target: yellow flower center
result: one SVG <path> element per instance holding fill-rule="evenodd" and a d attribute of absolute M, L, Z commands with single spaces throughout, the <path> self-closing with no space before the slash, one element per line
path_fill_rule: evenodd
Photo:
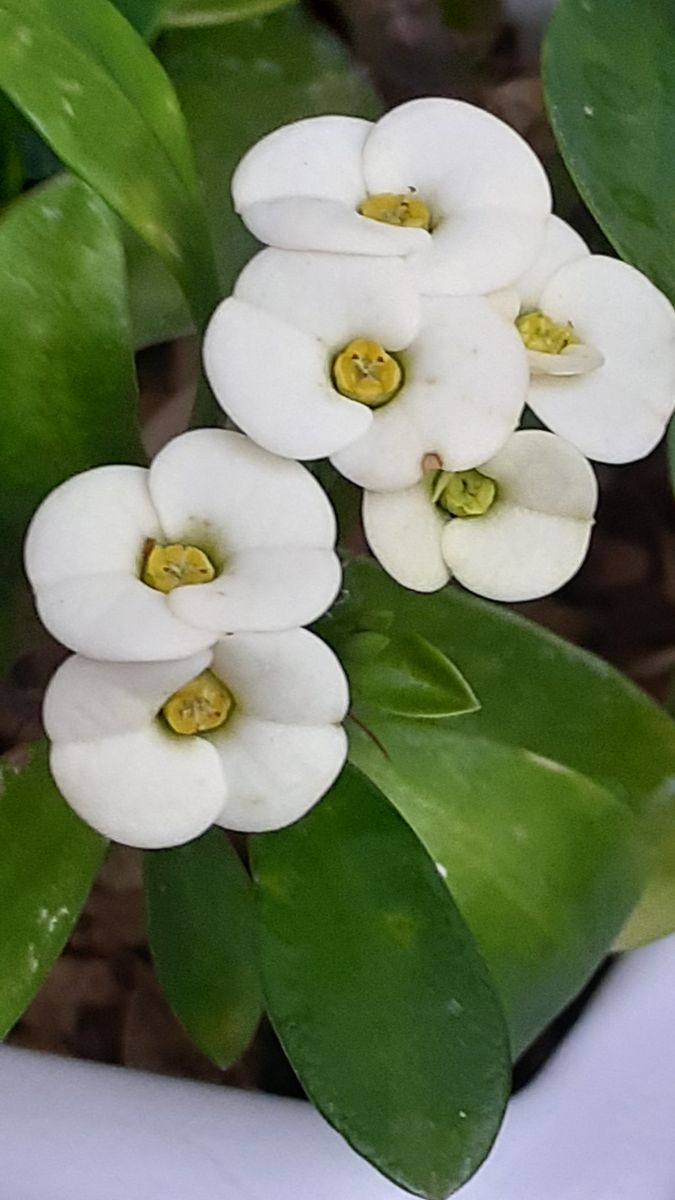
<path fill-rule="evenodd" d="M 516 326 L 527 349 L 548 354 L 558 354 L 570 344 L 580 344 L 570 324 L 558 324 L 539 310 L 520 315 L 516 321 Z"/>
<path fill-rule="evenodd" d="M 206 554 L 198 548 L 190 545 L 175 544 L 163 545 L 154 542 L 146 553 L 141 574 L 142 581 L 149 586 L 166 594 L 178 587 L 210 582 L 216 576 L 216 569 Z"/>
<path fill-rule="evenodd" d="M 170 728 L 177 734 L 188 735 L 210 731 L 223 726 L 230 716 L 235 704 L 233 696 L 219 678 L 210 671 L 206 670 L 172 694 L 162 708 L 162 713 Z"/>
<path fill-rule="evenodd" d="M 333 364 L 333 378 L 336 388 L 342 395 L 373 408 L 386 404 L 398 391 L 403 381 L 403 371 L 398 361 L 376 342 L 365 339 L 356 339 L 348 344 L 336 357 Z"/>
<path fill-rule="evenodd" d="M 496 499 L 497 487 L 495 480 L 474 469 L 455 472 L 439 471 L 433 480 L 432 489 L 432 501 L 451 516 L 460 517 L 471 517 L 483 515 L 490 509 Z"/>
<path fill-rule="evenodd" d="M 424 201 L 410 194 L 381 193 L 369 196 L 359 205 L 358 211 L 363 216 L 392 225 L 430 230 L 431 226 L 431 214 Z"/>

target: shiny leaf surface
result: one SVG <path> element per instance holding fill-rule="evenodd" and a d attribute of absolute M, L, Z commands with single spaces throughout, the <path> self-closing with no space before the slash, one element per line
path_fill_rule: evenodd
<path fill-rule="evenodd" d="M 107 0 L 72 0 L 65 6 L 58 0 L 0 0 L 0 85 L 67 166 L 89 183 L 160 256 L 180 283 L 197 322 L 205 320 L 217 297 L 217 286 L 196 175 L 180 109 L 165 73 L 138 33 Z"/>
<path fill-rule="evenodd" d="M 353 704 L 357 707 L 374 705 L 381 711 L 417 720 L 458 715 L 479 710 L 480 704 L 463 675 L 447 657 L 428 641 L 417 634 L 390 636 L 386 634 L 366 630 L 356 632 L 347 644 L 343 662 L 349 676 Z"/>
<path fill-rule="evenodd" d="M 333 790 L 301 822 L 285 830 L 253 838 L 253 864 L 260 904 L 263 976 L 269 1011 L 290 1060 L 314 1103 L 355 1148 L 385 1174 L 415 1194 L 441 1199 L 471 1175 L 487 1153 L 498 1127 L 508 1091 L 508 1047 L 503 1018 L 481 957 L 432 861 L 395 809 L 361 774 L 348 767 Z"/>
<path fill-rule="evenodd" d="M 0 1037 L 4 1037 L 28 1005 L 67 941 L 105 854 L 106 843 L 74 814 L 58 793 L 48 771 L 46 744 L 34 747 L 27 765 L 17 772 L 7 765 L 0 767 L 0 911 L 2 915 L 2 936 L 0 940 Z"/>
<path fill-rule="evenodd" d="M 144 870 L 148 934 L 158 979 L 173 1010 L 197 1046 L 223 1069 L 238 1059 L 253 1036 L 262 1012 L 261 990 L 256 951 L 256 929 L 250 880 L 223 831 L 214 828 L 197 840 L 176 848 L 149 852 L 144 855 Z"/>
<path fill-rule="evenodd" d="M 546 96 L 554 131 L 569 170 L 586 203 L 619 254 L 644 272 L 675 301 L 675 207 L 672 201 L 675 185 L 675 14 L 670 0 L 561 0 L 556 7 L 545 46 L 543 62 Z"/>
<path fill-rule="evenodd" d="M 631 814 L 614 796 L 585 777 L 524 750 L 455 733 L 436 725 L 381 720 L 376 727 L 377 743 L 357 728 L 352 739 L 352 759 L 374 780 L 408 820 L 438 864 L 456 903 L 478 942 L 494 978 L 507 1015 L 514 1054 L 518 1054 L 582 987 L 609 949 L 638 898 L 643 881 Z"/>
<path fill-rule="evenodd" d="M 187 27 L 219 25 L 259 16 L 290 5 L 297 0 L 175 0 L 166 19 L 167 26 Z"/>

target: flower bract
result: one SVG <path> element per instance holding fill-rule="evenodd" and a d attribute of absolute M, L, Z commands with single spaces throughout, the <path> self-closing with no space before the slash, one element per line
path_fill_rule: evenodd
<path fill-rule="evenodd" d="M 51 770 L 64 797 L 85 821 L 108 838 L 145 849 L 176 845 L 196 837 L 214 822 L 233 830 L 256 831 L 278 828 L 299 819 L 330 787 L 346 759 L 346 738 L 341 725 L 349 703 L 346 679 L 337 658 L 321 640 L 305 630 L 295 629 L 278 633 L 232 634 L 209 649 L 181 660 L 149 663 L 104 663 L 73 655 L 58 669 L 47 691 L 43 719 L 51 743 Z"/>
<path fill-rule="evenodd" d="M 167 660 L 186 656 L 213 644 L 224 632 L 279 630 L 310 623 L 328 609 L 340 586 L 341 570 L 334 548 L 336 527 L 333 509 L 319 485 L 301 465 L 273 457 L 238 433 L 202 428 L 177 437 L 156 456 L 149 469 L 131 466 L 103 466 L 73 477 L 50 494 L 34 516 L 25 543 L 25 564 L 43 624 L 65 645 L 93 659 L 131 661 Z"/>
<path fill-rule="evenodd" d="M 590 254 L 582 239 L 558 218 L 551 218 L 540 256 L 520 281 L 493 299 L 504 315 L 516 321 L 527 349 L 531 375 L 528 404 L 546 426 L 578 447 L 588 457 L 600 462 L 621 463 L 644 457 L 660 440 L 675 408 L 675 311 L 666 297 L 641 273 L 628 264 L 612 258 Z"/>
<path fill-rule="evenodd" d="M 440 589 L 453 576 L 468 589 L 493 600 L 520 601 L 541 597 L 561 587 L 579 569 L 588 548 L 597 500 L 597 484 L 591 465 L 576 448 L 549 432 L 534 430 L 517 431 L 493 458 L 470 471 L 454 473 L 429 472 L 423 481 L 409 489 L 393 493 L 365 492 L 363 504 L 364 529 L 371 549 L 387 572 L 407 588 L 424 592 Z"/>
<path fill-rule="evenodd" d="M 537 252 L 551 204 L 550 187 L 539 161 L 519 135 L 493 115 L 465 102 L 434 97 L 414 100 L 397 107 L 374 124 L 354 117 L 324 116 L 305 119 L 273 131 L 250 149 L 235 171 L 232 184 L 234 204 L 245 223 L 262 242 L 281 248 L 382 256 L 408 256 L 420 290 L 427 294 L 483 293 L 509 284 L 525 271 Z"/>
<path fill-rule="evenodd" d="M 421 480 L 426 456 L 435 455 L 440 466 L 453 471 L 469 467 L 495 453 L 518 423 L 528 386 L 527 356 L 516 330 L 503 321 L 486 298 L 478 296 L 419 297 L 402 260 L 291 252 L 270 248 L 257 255 L 239 276 L 233 296 L 220 304 L 207 330 L 204 352 L 206 370 L 216 397 L 234 421 L 257 442 L 276 454 L 303 459 L 331 456 L 335 467 L 354 482 L 376 490 L 396 490 Z"/>

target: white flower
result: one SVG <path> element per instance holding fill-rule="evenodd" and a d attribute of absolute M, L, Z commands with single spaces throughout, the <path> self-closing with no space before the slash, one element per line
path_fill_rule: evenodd
<path fill-rule="evenodd" d="M 517 322 L 527 348 L 532 373 L 528 404 L 545 425 L 577 446 L 588 457 L 601 462 L 622 463 L 646 456 L 660 440 L 675 406 L 675 311 L 665 296 L 640 272 L 619 260 L 590 254 L 582 239 L 559 219 L 551 217 L 541 255 L 530 270 L 512 288 L 492 298 L 504 315 Z"/>
<path fill-rule="evenodd" d="M 240 274 L 234 294 L 219 305 L 206 332 L 204 355 L 206 370 L 216 397 L 235 422 L 258 443 L 277 454 L 305 460 L 332 455 L 334 466 L 354 482 L 380 491 L 411 486 L 422 477 L 424 456 L 434 454 L 447 469 L 463 469 L 494 454 L 518 423 L 528 385 L 527 358 L 519 336 L 482 296 L 419 298 L 402 260 L 266 250 L 257 255 Z"/>
<path fill-rule="evenodd" d="M 340 724 L 347 712 L 348 692 L 344 673 L 332 650 L 306 630 L 295 629 L 279 633 L 233 634 L 217 642 L 212 649 L 178 661 L 150 663 L 101 663 L 76 655 L 64 662 L 51 681 L 45 698 L 44 723 L 51 742 L 51 770 L 62 795 L 85 821 L 110 839 L 147 849 L 176 845 L 196 837 L 214 822 L 232 830 L 257 831 L 279 828 L 300 818 L 331 786 L 346 758 L 346 736 Z"/>
<path fill-rule="evenodd" d="M 551 433 L 531 430 L 516 432 L 491 460 L 470 471 L 451 476 L 436 472 L 411 489 L 391 494 L 366 492 L 363 504 L 364 529 L 371 549 L 387 572 L 405 587 L 424 592 L 440 589 L 453 576 L 468 589 L 493 600 L 518 601 L 538 598 L 560 588 L 579 569 L 587 551 L 597 499 L 597 483 L 591 466 L 576 448 Z"/>
<path fill-rule="evenodd" d="M 224 632 L 282 630 L 314 621 L 329 607 L 340 585 L 341 570 L 334 548 L 336 533 L 334 513 L 320 486 L 301 465 L 277 459 L 236 433 L 203 428 L 170 441 L 148 469 L 131 466 L 105 466 L 74 476 L 49 495 L 35 514 L 25 542 L 25 565 L 42 622 L 63 644 L 90 657 L 105 660 L 147 661 L 180 658 L 212 645 Z"/>
<path fill-rule="evenodd" d="M 409 101 L 385 115 L 375 124 L 353 117 L 327 116 L 305 119 L 278 129 L 253 146 L 240 163 L 232 179 L 233 204 L 247 226 L 262 242 L 284 249 L 374 255 L 410 256 L 421 291 L 428 294 L 482 293 L 507 285 L 525 270 L 536 253 L 551 206 L 550 188 L 542 167 L 530 148 L 510 127 L 483 110 L 457 100 L 428 98 Z"/>

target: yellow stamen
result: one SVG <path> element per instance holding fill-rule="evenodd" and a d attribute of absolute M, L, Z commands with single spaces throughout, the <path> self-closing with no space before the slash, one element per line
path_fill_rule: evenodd
<path fill-rule="evenodd" d="M 206 554 L 198 548 L 190 545 L 175 544 L 163 545 L 154 543 L 146 554 L 141 575 L 142 581 L 149 586 L 166 594 L 178 587 L 210 582 L 216 576 L 216 569 Z"/>
<path fill-rule="evenodd" d="M 336 357 L 333 364 L 333 377 L 336 388 L 343 395 L 373 408 L 386 404 L 397 392 L 402 384 L 403 374 L 400 364 L 378 343 L 365 339 L 356 339 L 348 344 Z"/>
<path fill-rule="evenodd" d="M 426 229 L 431 230 L 431 214 L 424 201 L 410 194 L 381 193 L 369 196 L 361 204 L 358 209 L 360 214 L 371 219 L 397 226 Z"/>
<path fill-rule="evenodd" d="M 558 354 L 570 344 L 580 344 L 570 324 L 559 325 L 539 310 L 520 315 L 516 321 L 516 326 L 527 349 L 548 354 Z"/>
<path fill-rule="evenodd" d="M 189 735 L 208 731 L 221 727 L 228 719 L 234 707 L 234 698 L 225 685 L 208 669 L 176 691 L 166 702 L 162 708 L 162 713 L 171 729 L 180 735 Z"/>
<path fill-rule="evenodd" d="M 491 507 L 495 500 L 498 487 L 493 479 L 474 469 L 457 472 L 439 471 L 433 482 L 432 489 L 432 501 L 453 517 L 472 517 L 485 514 Z"/>

